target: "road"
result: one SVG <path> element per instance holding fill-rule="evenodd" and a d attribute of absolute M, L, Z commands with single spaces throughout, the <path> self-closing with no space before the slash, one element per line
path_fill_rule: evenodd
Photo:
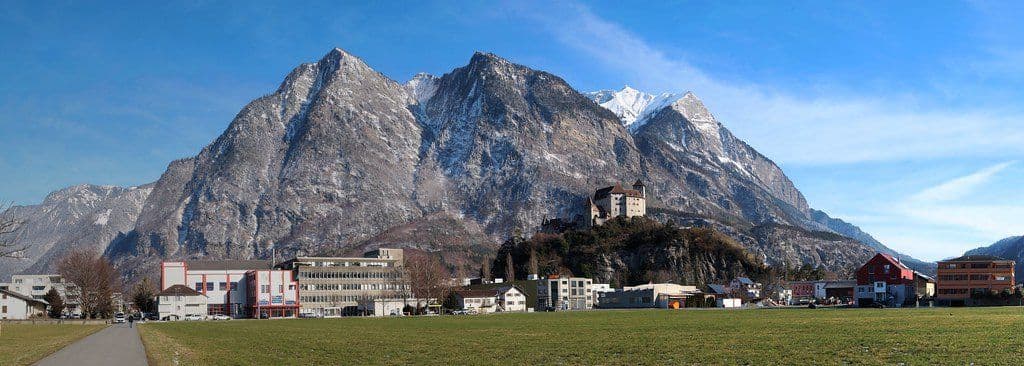
<path fill-rule="evenodd" d="M 128 324 L 116 324 L 108 327 L 66 347 L 40 361 L 36 366 L 133 366 L 148 365 L 143 345 L 136 329 L 130 328 Z"/>

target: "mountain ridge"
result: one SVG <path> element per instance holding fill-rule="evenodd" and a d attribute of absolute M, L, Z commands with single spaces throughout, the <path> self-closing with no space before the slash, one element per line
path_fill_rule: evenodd
<path fill-rule="evenodd" d="M 516 64 L 490 53 L 475 52 L 467 64 L 438 77 L 422 74 L 405 83 L 393 81 L 342 49 L 333 49 L 317 62 L 301 64 L 290 72 L 273 93 L 259 97 L 242 108 L 222 134 L 195 156 L 171 162 L 137 209 L 136 219 L 107 243 L 97 243 L 128 277 L 146 275 L 159 261 L 168 259 L 267 258 L 272 250 L 279 254 L 342 252 L 371 247 L 384 235 L 387 244 L 442 252 L 453 269 L 465 269 L 495 250 L 513 232 L 533 232 L 545 217 L 571 217 L 582 213 L 582 204 L 595 188 L 623 180 L 644 179 L 652 190 L 651 204 L 728 220 L 746 228 L 775 223 L 811 230 L 833 230 L 812 219 L 806 200 L 776 164 L 731 134 L 691 92 L 647 116 L 643 124 L 632 130 L 614 113 L 573 88 L 558 76 Z M 828 242 L 800 232 L 773 229 L 742 242 L 771 262 L 776 253 L 786 253 L 786 259 L 842 269 L 841 261 L 862 260 L 870 250 L 856 242 Z M 450 245 L 453 234 L 470 238 Z M 812 251 L 816 243 L 829 247 L 827 252 Z M 40 261 L 38 269 L 52 268 L 52 261 Z M 418 237 L 429 228 L 434 235 L 428 240 Z"/>

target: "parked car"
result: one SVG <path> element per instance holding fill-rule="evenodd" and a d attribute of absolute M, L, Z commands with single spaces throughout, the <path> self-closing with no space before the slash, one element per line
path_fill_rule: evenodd
<path fill-rule="evenodd" d="M 216 314 L 211 317 L 212 320 L 230 320 L 233 318 L 229 316 L 222 314 Z"/>
<path fill-rule="evenodd" d="M 469 313 L 465 310 L 455 310 L 450 313 L 453 315 L 466 315 Z"/>
<path fill-rule="evenodd" d="M 269 316 L 267 312 L 261 312 L 260 317 L 258 318 L 263 319 L 269 319 Z"/>
<path fill-rule="evenodd" d="M 119 312 L 114 315 L 114 322 L 118 324 L 124 323 L 126 322 L 126 318 L 124 313 Z"/>
<path fill-rule="evenodd" d="M 201 315 L 195 314 L 186 314 L 184 318 L 185 321 L 199 321 L 203 320 L 203 317 Z"/>
<path fill-rule="evenodd" d="M 160 320 L 159 314 L 157 313 L 147 313 L 145 317 L 146 320 L 150 320 L 155 321 Z"/>

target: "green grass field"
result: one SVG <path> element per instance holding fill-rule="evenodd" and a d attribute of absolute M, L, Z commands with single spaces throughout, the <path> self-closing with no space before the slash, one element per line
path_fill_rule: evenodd
<path fill-rule="evenodd" d="M 988 365 L 1024 363 L 1024 307 L 997 308 L 871 309 L 703 310 L 649 310 L 518 314 L 442 317 L 311 319 L 147 324 L 140 327 L 152 364 L 329 364 L 711 364 L 967 364 Z"/>
<path fill-rule="evenodd" d="M 106 325 L 44 324 L 14 324 L 4 323 L 0 332 L 0 365 L 30 365 L 53 353 L 71 343 L 106 327 Z"/>

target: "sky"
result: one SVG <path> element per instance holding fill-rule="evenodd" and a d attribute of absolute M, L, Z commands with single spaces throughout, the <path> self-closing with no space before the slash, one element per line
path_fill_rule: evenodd
<path fill-rule="evenodd" d="M 0 126 L 0 201 L 35 205 L 53 190 L 81 183 L 133 186 L 155 181 L 172 160 L 193 155 L 219 135 L 246 102 L 273 91 L 295 65 L 315 61 L 336 46 L 351 52 L 394 80 L 405 81 L 419 71 L 439 75 L 466 64 L 474 51 L 489 51 L 518 63 L 559 75 L 580 91 L 632 87 L 652 93 L 694 91 L 727 128 L 781 166 L 814 207 L 856 224 L 888 246 L 921 259 L 937 261 L 1008 236 L 1024 234 L 1024 158 L 1024 28 L 1017 20 L 1024 5 L 1011 2 L 878 2 L 755 2 L 675 1 L 639 5 L 628 2 L 419 2 L 415 4 L 379 4 L 375 2 L 308 2 L 300 6 L 268 2 L 60 2 L 6 1 L 0 12 Z"/>

